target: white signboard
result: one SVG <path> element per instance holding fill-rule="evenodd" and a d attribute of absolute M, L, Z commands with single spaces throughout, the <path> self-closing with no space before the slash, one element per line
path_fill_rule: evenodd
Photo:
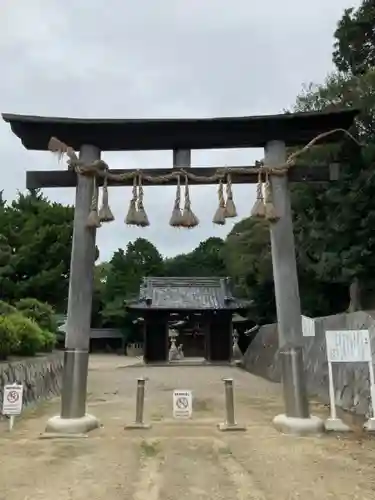
<path fill-rule="evenodd" d="M 301 317 L 302 321 L 302 332 L 304 337 L 315 337 L 315 319 L 307 317 L 302 315 Z"/>
<path fill-rule="evenodd" d="M 192 390 L 173 390 L 173 417 L 183 419 L 191 418 L 192 414 Z"/>
<path fill-rule="evenodd" d="M 329 362 L 369 362 L 372 360 L 369 334 L 369 330 L 348 330 L 346 331 L 326 331 L 326 335 L 327 357 Z"/>
<path fill-rule="evenodd" d="M 368 364 L 370 379 L 370 387 L 371 403 L 373 411 L 373 415 L 375 415 L 375 382 L 370 339 L 369 330 L 345 330 L 341 331 L 326 331 L 326 341 L 328 365 L 329 388 L 331 419 L 336 419 L 336 403 L 333 376 L 332 363 L 338 363 L 342 362 L 353 363 L 358 362 L 362 363 L 366 362 Z"/>
<path fill-rule="evenodd" d="M 23 397 L 23 386 L 18 384 L 4 385 L 3 402 L 3 406 L 2 411 L 3 415 L 9 415 L 13 416 L 16 415 L 20 415 L 22 411 Z"/>

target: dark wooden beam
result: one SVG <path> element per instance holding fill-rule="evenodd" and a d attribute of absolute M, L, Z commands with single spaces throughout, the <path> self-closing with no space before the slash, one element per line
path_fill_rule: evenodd
<path fill-rule="evenodd" d="M 89 144 L 98 148 L 102 151 L 116 151 L 196 149 L 238 148 L 263 147 L 271 140 L 284 141 L 287 146 L 303 146 L 320 134 L 339 129 L 349 129 L 360 111 L 356 109 L 339 109 L 327 111 L 294 113 L 257 116 L 185 119 L 80 119 L 2 114 L 3 119 L 10 124 L 13 133 L 17 135 L 28 150 L 48 150 L 48 144 L 52 135 L 72 147 L 75 151 L 79 151 L 82 145 Z M 320 143 L 337 142 L 343 140 L 343 132 L 323 136 Z"/>
<path fill-rule="evenodd" d="M 63 170 L 58 170 L 54 171 L 28 171 L 26 174 L 26 189 L 49 188 L 67 188 L 76 186 L 76 175 L 73 171 Z M 326 182 L 338 179 L 338 164 L 330 164 L 332 165 L 295 166 L 290 169 L 289 174 L 289 180 L 292 182 Z M 249 168 L 250 173 L 253 167 L 193 167 L 185 169 L 197 176 L 211 176 L 220 169 L 224 171 L 228 168 Z M 233 184 L 253 184 L 257 183 L 258 175 L 255 171 L 249 174 L 242 174 L 231 173 L 231 179 Z M 147 176 L 164 176 L 172 172 L 172 169 L 144 169 L 140 171 Z M 177 179 L 173 179 L 166 182 L 160 183 L 143 179 L 143 185 L 148 186 L 175 185 Z M 131 178 L 121 182 L 109 180 L 108 184 L 111 186 L 131 186 L 133 182 Z M 212 182 L 202 179 L 189 181 L 190 185 L 203 185 L 212 184 Z M 129 170 L 121 170 L 120 169 L 110 171 L 111 173 L 118 174 L 129 172 Z M 104 179 L 100 178 L 97 184 L 102 185 Z"/>

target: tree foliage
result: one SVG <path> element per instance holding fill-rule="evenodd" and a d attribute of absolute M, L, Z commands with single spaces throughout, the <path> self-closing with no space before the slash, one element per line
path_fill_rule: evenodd
<path fill-rule="evenodd" d="M 191 252 L 186 254 L 181 254 L 169 259 L 165 259 L 164 264 L 164 275 L 169 276 L 197 277 L 206 276 L 226 276 L 227 271 L 223 256 L 224 241 L 218 237 L 212 237 L 200 243 L 198 247 Z"/>
<path fill-rule="evenodd" d="M 72 232 L 73 208 L 50 202 L 38 190 L 25 194 L 19 193 L 17 199 L 10 204 L 0 203 L 0 288 L 2 292 L 2 299 L 11 302 L 26 297 L 35 297 L 54 306 L 58 310 L 65 310 L 68 286 Z"/>
<path fill-rule="evenodd" d="M 55 311 L 49 304 L 41 302 L 34 298 L 23 298 L 18 301 L 14 304 L 15 308 L 25 316 L 28 318 L 33 320 L 44 330 L 55 333 L 57 330 L 57 325 L 55 317 Z"/>
<path fill-rule="evenodd" d="M 228 275 L 232 277 L 234 285 L 234 291 L 238 296 L 249 299 L 253 301 L 253 311 L 254 319 L 261 323 L 274 320 L 276 312 L 275 308 L 271 253 L 269 226 L 266 221 L 260 219 L 248 218 L 237 223 L 229 234 L 226 240 L 223 255 L 225 259 Z"/>
<path fill-rule="evenodd" d="M 370 68 L 375 67 L 375 4 L 373 0 L 364 0 L 361 5 L 357 10 L 353 8 L 346 9 L 338 24 L 335 34 L 335 42 L 333 56 L 333 60 L 339 71 L 356 75 L 362 75 Z"/>
<path fill-rule="evenodd" d="M 163 274 L 163 259 L 161 255 L 154 245 L 144 238 L 139 238 L 127 245 L 126 251 L 119 249 L 115 252 L 107 268 L 107 273 L 105 279 L 102 275 L 103 303 L 102 318 L 116 324 L 123 323 L 126 317 L 125 306 L 126 301 L 137 297 L 142 278 L 146 276 L 157 276 Z"/>
<path fill-rule="evenodd" d="M 374 126 L 375 92 L 375 70 L 370 70 L 359 77 L 336 74 L 331 75 L 323 85 L 312 86 L 297 98 L 296 111 L 324 110 L 333 106 L 340 107 L 354 106 L 360 109 L 360 115 L 357 121 L 360 141 L 364 144 L 360 155 L 357 146 L 352 147 L 346 142 L 346 157 L 347 167 L 342 169 L 341 179 L 327 186 L 302 185 L 293 189 L 293 207 L 295 223 L 295 229 L 299 258 L 304 267 L 315 273 L 322 279 L 350 284 L 355 277 L 363 281 L 375 270 L 375 240 L 372 229 L 375 219 L 375 178 L 373 165 L 375 158 L 375 130 Z M 322 158 L 330 162 L 333 152 L 333 147 L 319 147 L 310 154 L 310 161 Z"/>

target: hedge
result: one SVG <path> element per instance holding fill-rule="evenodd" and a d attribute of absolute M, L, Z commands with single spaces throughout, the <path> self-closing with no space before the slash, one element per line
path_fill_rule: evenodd
<path fill-rule="evenodd" d="M 0 360 L 5 360 L 9 355 L 32 356 L 39 352 L 51 352 L 55 346 L 56 342 L 56 325 L 53 310 L 48 304 L 42 303 L 34 299 L 23 299 L 16 303 L 17 308 L 0 300 Z M 50 328 L 54 328 L 51 332 Z"/>

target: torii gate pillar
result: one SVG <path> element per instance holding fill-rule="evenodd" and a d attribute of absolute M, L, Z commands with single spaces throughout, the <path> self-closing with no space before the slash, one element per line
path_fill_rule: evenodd
<path fill-rule="evenodd" d="M 281 356 L 286 358 L 281 360 L 285 408 L 285 414 L 276 416 L 273 423 L 281 432 L 296 434 L 305 434 L 318 433 L 323 430 L 323 423 L 319 418 L 310 416 L 309 409 L 302 352 L 303 338 L 302 334 L 301 311 L 293 229 L 290 195 L 287 176 L 271 176 L 271 182 L 273 201 L 277 214 L 281 217 L 275 222 L 271 222 L 270 229 L 273 272 L 278 325 L 279 352 Z M 286 147 L 283 141 L 271 141 L 266 144 L 265 151 L 265 165 L 275 167 L 285 164 L 286 158 Z"/>
<path fill-rule="evenodd" d="M 93 194 L 94 182 L 92 177 L 80 175 L 77 178 L 70 273 L 68 304 L 67 329 L 65 342 L 64 367 L 60 416 L 52 417 L 47 423 L 46 432 L 71 434 L 84 433 L 99 427 L 99 422 L 94 416 L 86 414 L 86 401 L 92 302 L 94 276 L 95 248 L 96 228 L 87 227 L 87 220 L 89 213 Z M 90 163 L 100 158 L 100 150 L 94 146 L 83 145 L 80 150 L 80 159 L 85 162 Z"/>

